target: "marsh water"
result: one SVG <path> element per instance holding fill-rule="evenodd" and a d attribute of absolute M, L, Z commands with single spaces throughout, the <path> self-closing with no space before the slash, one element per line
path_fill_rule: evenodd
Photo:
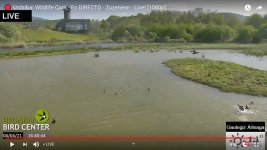
<path fill-rule="evenodd" d="M 236 51 L 226 50 L 201 50 L 199 55 L 193 55 L 188 51 L 170 51 L 162 50 L 157 52 L 145 52 L 135 53 L 132 51 L 107 51 L 99 52 L 100 57 L 94 57 L 94 52 L 79 54 L 63 55 L 3 60 L 0 61 L 0 103 L 1 101 L 0 110 L 1 117 L 6 116 L 32 116 L 38 109 L 43 108 L 48 110 L 51 118 L 55 118 L 58 122 L 52 125 L 50 134 L 63 136 L 66 135 L 82 135 L 99 136 L 103 135 L 152 136 L 156 135 L 161 136 L 225 136 L 225 121 L 245 121 L 249 120 L 258 121 L 267 121 L 267 97 L 253 96 L 241 94 L 221 92 L 217 89 L 181 78 L 171 73 L 169 68 L 165 66 L 162 62 L 173 58 L 196 57 L 201 58 L 203 54 L 207 59 L 222 60 L 228 61 L 255 68 L 262 70 L 267 70 L 267 57 L 263 57 L 247 56 Z M 255 102 L 250 111 L 240 112 L 237 108 L 237 104 L 245 105 L 251 101 Z"/>

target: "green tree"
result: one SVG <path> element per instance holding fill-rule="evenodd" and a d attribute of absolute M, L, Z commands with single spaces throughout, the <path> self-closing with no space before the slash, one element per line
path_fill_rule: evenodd
<path fill-rule="evenodd" d="M 225 26 L 216 26 L 213 24 L 209 24 L 205 29 L 201 31 L 197 34 L 196 33 L 195 38 L 194 36 L 195 41 L 199 42 L 203 42 L 210 43 L 219 42 L 230 41 L 232 38 L 233 40 L 234 32 L 230 27 L 223 25 Z"/>
<path fill-rule="evenodd" d="M 90 23 L 89 27 L 89 31 L 87 32 L 92 33 L 99 33 L 101 29 L 100 25 L 101 27 L 101 22 L 97 20 L 91 20 Z"/>
<path fill-rule="evenodd" d="M 100 27 L 102 30 L 102 31 L 106 32 L 110 30 L 110 25 L 108 21 L 106 20 L 102 20 L 100 26 Z"/>
<path fill-rule="evenodd" d="M 235 28 L 239 25 L 241 24 L 239 20 L 236 16 L 230 15 L 229 15 L 225 17 L 225 21 L 226 25 L 231 26 L 229 27 Z"/>
<path fill-rule="evenodd" d="M 130 26 L 125 29 L 133 36 L 137 38 L 144 38 L 145 35 L 144 30 L 141 26 Z"/>
<path fill-rule="evenodd" d="M 267 23 L 263 24 L 259 27 L 257 34 L 262 38 L 267 39 Z"/>
<path fill-rule="evenodd" d="M 258 14 L 253 14 L 253 15 L 249 17 L 247 21 L 247 25 L 251 25 L 255 28 L 259 28 L 260 26 L 264 21 L 264 19 Z"/>
<path fill-rule="evenodd" d="M 111 30 L 116 28 L 116 27 L 120 26 L 119 21 L 120 23 L 120 17 L 116 16 L 110 16 L 107 20 L 109 24 Z"/>
<path fill-rule="evenodd" d="M 150 41 L 155 41 L 157 38 L 157 34 L 154 32 L 148 32 L 147 39 Z"/>
<path fill-rule="evenodd" d="M 254 43 L 259 43 L 263 40 L 261 39 L 267 39 L 267 23 L 263 24 L 259 27 L 259 28 L 257 32 L 256 32 L 254 37 L 253 40 Z"/>
<path fill-rule="evenodd" d="M 252 42 L 253 39 L 255 35 L 256 31 L 256 30 L 253 26 L 247 25 L 245 26 L 240 27 L 240 29 L 238 31 L 238 36 L 236 40 L 237 42 L 244 43 L 248 43 Z"/>
<path fill-rule="evenodd" d="M 15 25 L 8 24 L 2 23 L 0 23 L 0 33 L 2 36 L 1 35 L 1 40 L 0 42 L 15 42 L 21 39 L 22 37 L 21 32 L 17 29 Z"/>
<path fill-rule="evenodd" d="M 0 32 L 0 43 L 3 43 L 7 41 L 6 37 L 2 34 Z"/>

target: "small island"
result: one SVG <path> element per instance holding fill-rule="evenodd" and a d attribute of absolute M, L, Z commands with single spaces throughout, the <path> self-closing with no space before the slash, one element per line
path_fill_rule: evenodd
<path fill-rule="evenodd" d="M 181 77 L 214 87 L 218 88 L 223 91 L 228 92 L 234 92 L 260 96 L 267 96 L 267 72 L 265 71 L 255 69 L 233 63 L 223 61 L 219 61 L 204 59 L 187 58 L 185 59 L 174 59 L 164 62 L 165 65 L 171 68 L 171 71 L 175 74 Z"/>

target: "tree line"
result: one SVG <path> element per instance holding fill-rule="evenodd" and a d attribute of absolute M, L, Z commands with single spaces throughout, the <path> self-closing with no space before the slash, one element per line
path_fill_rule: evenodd
<path fill-rule="evenodd" d="M 98 35 L 102 38 L 107 39 L 111 39 L 118 42 L 191 42 L 210 43 L 225 42 L 250 43 L 258 43 L 267 41 L 267 15 L 254 14 L 250 16 L 246 16 L 230 13 L 209 12 L 203 11 L 200 7 L 194 10 L 185 12 L 173 11 L 153 11 L 148 14 L 139 14 L 131 16 L 111 16 L 104 20 L 91 20 L 90 22 L 88 34 Z M 15 23 L 0 23 L 0 43 L 12 43 L 20 40 L 24 41 L 24 35 L 22 35 L 21 29 Z M 45 27 L 50 30 L 55 28 L 56 21 L 44 21 L 46 26 Z"/>
<path fill-rule="evenodd" d="M 168 11 L 153 11 L 148 14 L 140 14 L 133 16 L 126 17 L 112 16 L 105 20 L 98 22 L 99 26 L 98 30 L 110 37 L 114 41 L 121 41 L 125 42 L 138 41 L 163 42 L 171 41 L 194 42 L 212 43 L 221 42 L 255 43 L 258 43 L 267 38 L 267 15 L 254 14 L 247 17 L 241 15 L 229 13 L 209 12 L 205 12 L 200 8 L 194 9 L 196 10 L 186 12 Z M 93 28 L 96 24 L 93 20 L 91 23 Z"/>

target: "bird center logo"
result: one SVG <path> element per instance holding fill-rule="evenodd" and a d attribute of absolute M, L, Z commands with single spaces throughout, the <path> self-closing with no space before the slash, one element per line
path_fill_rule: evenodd
<path fill-rule="evenodd" d="M 36 120 L 40 123 L 46 123 L 49 119 L 49 115 L 48 111 L 44 109 L 41 109 L 37 111 L 35 115 Z"/>

